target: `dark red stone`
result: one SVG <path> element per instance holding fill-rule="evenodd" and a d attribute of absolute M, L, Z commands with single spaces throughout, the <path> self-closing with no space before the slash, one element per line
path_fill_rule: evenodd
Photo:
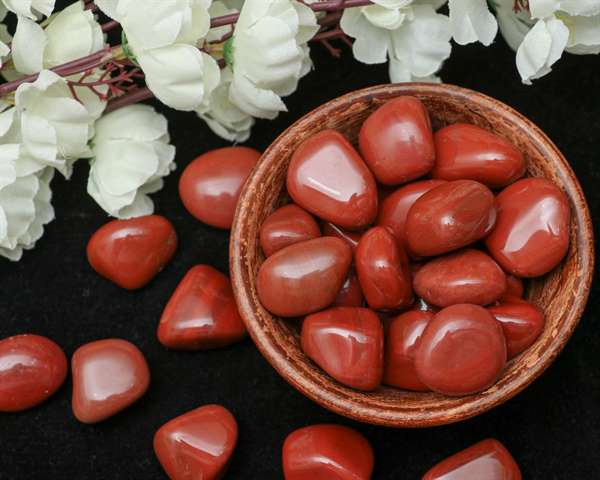
<path fill-rule="evenodd" d="M 260 230 L 260 242 L 265 256 L 269 256 L 281 249 L 287 246 L 304 241 L 319 237 L 321 234 L 320 229 L 315 219 L 308 212 L 294 204 L 289 204 L 278 209 L 266 218 Z"/>
<path fill-rule="evenodd" d="M 292 432 L 285 440 L 282 453 L 284 476 L 285 480 L 370 480 L 374 465 L 374 455 L 370 444 L 366 438 L 356 431 L 347 427 L 336 425 L 323 424 L 305 427 Z"/>
<path fill-rule="evenodd" d="M 509 298 L 507 301 L 493 306 L 488 307 L 488 310 L 501 325 L 506 339 L 507 353 L 509 359 L 515 357 L 528 348 L 535 342 L 543 330 L 545 323 L 544 314 L 538 307 L 530 303 L 520 299 L 516 301 Z"/>
<path fill-rule="evenodd" d="M 171 420 L 162 426 L 156 433 L 154 437 L 154 451 L 160 463 L 171 480 L 190 480 L 194 479 L 209 480 L 218 480 L 223 478 L 238 440 L 238 428 L 236 420 L 228 410 L 218 405 L 207 405 L 193 410 Z"/>
<path fill-rule="evenodd" d="M 358 278 L 354 269 L 351 269 L 344 283 L 332 305 L 332 306 L 347 307 L 362 307 L 364 298 Z"/>
<path fill-rule="evenodd" d="M 501 374 L 507 359 L 505 339 L 500 325 L 489 312 L 479 305 L 459 304 L 444 308 L 429 322 L 419 341 L 415 358 L 416 371 L 420 380 L 431 389 L 447 395 L 460 396 L 483 391 L 495 383 Z"/>
<path fill-rule="evenodd" d="M 435 178 L 450 180 L 469 179 L 478 181 L 492 188 L 505 187 L 524 175 L 526 166 L 524 156 L 518 148 L 503 138 L 476 125 L 457 123 L 448 126 L 437 131 L 434 136 L 436 152 L 436 162 L 431 174 Z"/>
<path fill-rule="evenodd" d="M 507 284 L 507 288 L 504 294 L 499 301 L 509 298 L 522 298 L 524 294 L 524 285 L 523 281 L 519 278 L 513 275 L 508 274 L 506 277 Z"/>
<path fill-rule="evenodd" d="M 396 185 L 416 179 L 428 173 L 434 167 L 435 152 L 431 122 L 426 108 L 419 99 L 409 96 L 402 96 L 388 101 L 369 116 L 363 124 L 359 134 L 359 141 L 360 149 L 365 161 L 379 182 L 386 185 Z"/>
<path fill-rule="evenodd" d="M 123 288 L 132 290 L 141 288 L 151 281 L 164 267 L 174 255 L 177 247 L 177 236 L 172 225 L 166 218 L 156 215 L 151 215 L 125 220 L 114 220 L 105 224 L 94 233 L 87 246 L 87 255 L 89 263 L 96 272 Z"/>
<path fill-rule="evenodd" d="M 331 236 L 339 238 L 347 242 L 354 252 L 362 235 L 362 233 L 356 232 L 352 232 L 344 230 L 329 222 L 325 222 L 323 226 L 323 236 Z"/>
<path fill-rule="evenodd" d="M 303 322 L 301 334 L 301 343 L 304 353 L 325 371 L 341 383 L 350 387 L 367 391 L 376 389 L 381 382 L 383 370 L 384 340 L 383 328 L 377 315 L 372 311 L 365 308 L 335 307 L 307 316 Z"/>
<path fill-rule="evenodd" d="M 165 307 L 159 324 L 157 333 L 159 341 L 166 347 L 178 350 L 194 350 L 218 348 L 237 342 L 246 336 L 246 329 L 237 309 L 230 282 L 228 277 L 212 267 L 207 265 L 198 265 L 190 269 L 179 284 Z"/>
<path fill-rule="evenodd" d="M 179 183 L 179 194 L 185 207 L 191 215 L 207 224 L 218 228 L 227 229 L 231 227 L 240 193 L 247 179 L 261 156 L 260 152 L 248 147 L 233 146 L 213 150 L 199 156 L 187 166 L 181 176 Z"/>
<path fill-rule="evenodd" d="M 63 383 L 66 377 L 68 368 L 67 358 L 61 348 L 53 341 L 45 337 L 29 334 L 23 334 L 10 337 L 0 340 L 0 412 L 19 412 L 33 407 L 43 402 L 57 391 Z"/>
<path fill-rule="evenodd" d="M 522 476 L 519 468 L 513 457 L 500 442 L 494 439 L 486 439 L 448 458 L 434 466 L 423 476 L 422 480 L 521 480 Z"/>
<path fill-rule="evenodd" d="M 567 252 L 569 244 L 570 209 L 568 200 L 564 193 L 553 183 L 543 178 L 526 178 L 516 182 L 505 189 L 496 197 L 496 206 L 498 214 L 496 225 L 491 233 L 486 239 L 486 244 L 493 257 L 505 270 L 519 277 L 536 277 L 547 273 L 560 263 Z"/>
<path fill-rule="evenodd" d="M 305 315 L 322 309 L 332 304 L 346 279 L 352 259 L 352 249 L 342 240 L 332 237 L 321 237 L 315 239 L 291 245 L 277 252 L 265 260 L 259 270 L 256 286 L 259 298 L 264 307 L 273 314 L 285 317 L 293 317 Z"/>
<path fill-rule="evenodd" d="M 411 304 L 413 299 L 411 274 L 407 256 L 402 246 L 399 245 L 393 234 L 383 227 L 373 227 L 362 236 L 356 251 L 355 258 L 356 267 L 362 290 L 370 307 L 374 309 L 397 309 Z"/>
<path fill-rule="evenodd" d="M 313 214 L 342 228 L 361 229 L 374 222 L 377 212 L 377 189 L 374 177 L 357 152 L 343 135 L 333 130 L 324 130 L 306 139 L 294 152 L 287 174 L 287 190 L 295 202 Z"/>

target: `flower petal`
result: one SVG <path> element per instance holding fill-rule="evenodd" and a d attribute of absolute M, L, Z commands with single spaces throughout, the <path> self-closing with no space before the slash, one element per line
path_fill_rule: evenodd
<path fill-rule="evenodd" d="M 257 86 L 242 74 L 238 73 L 234 71 L 234 78 L 231 86 L 229 95 L 230 101 L 241 109 L 241 110 L 254 117 L 272 119 L 276 118 L 279 112 L 284 111 L 288 111 L 281 98 L 272 91 L 258 88 Z"/>
<path fill-rule="evenodd" d="M 450 21 L 453 32 L 453 37 L 458 44 L 463 45 L 478 41 L 487 46 L 491 44 L 497 33 L 498 29 L 498 25 L 495 17 L 489 10 L 485 0 L 449 0 Z"/>
<path fill-rule="evenodd" d="M 23 16 L 19 16 L 17 27 L 14 38 L 12 47 L 13 51 L 12 56 L 16 70 L 24 74 L 32 74 L 40 72 L 43 68 L 43 62 L 44 52 L 47 42 L 47 37 L 42 27 L 32 20 Z"/>
<path fill-rule="evenodd" d="M 567 50 L 569 53 L 582 54 L 596 54 L 600 53 L 600 15 L 594 16 L 575 16 L 569 18 L 569 29 L 570 33 Z"/>

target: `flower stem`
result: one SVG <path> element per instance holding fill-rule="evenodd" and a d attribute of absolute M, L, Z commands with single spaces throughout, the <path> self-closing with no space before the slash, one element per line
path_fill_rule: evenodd
<path fill-rule="evenodd" d="M 102 25 L 102 31 L 105 32 L 111 30 L 120 26 L 119 22 L 112 20 L 114 21 L 110 21 Z"/>
<path fill-rule="evenodd" d="M 121 96 L 109 102 L 104 113 L 108 113 L 123 107 L 145 100 L 152 98 L 154 96 L 150 89 L 146 87 L 142 87 L 131 92 Z"/>

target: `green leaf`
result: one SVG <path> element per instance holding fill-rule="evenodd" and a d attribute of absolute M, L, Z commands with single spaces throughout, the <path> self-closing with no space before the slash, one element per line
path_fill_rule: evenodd
<path fill-rule="evenodd" d="M 121 36 L 121 41 L 123 52 L 132 63 L 139 67 L 139 64 L 136 57 L 131 48 L 128 42 L 128 41 L 127 37 L 124 31 L 122 31 Z"/>
<path fill-rule="evenodd" d="M 234 65 L 234 47 L 233 43 L 234 37 L 231 37 L 224 43 L 223 48 L 223 56 L 226 63 L 233 71 Z"/>

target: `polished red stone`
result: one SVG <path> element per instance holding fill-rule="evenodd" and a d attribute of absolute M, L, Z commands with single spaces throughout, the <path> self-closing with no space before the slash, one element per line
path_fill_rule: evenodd
<path fill-rule="evenodd" d="M 238 428 L 236 420 L 227 409 L 219 405 L 207 405 L 188 412 L 167 422 L 156 433 L 154 437 L 154 451 L 163 468 L 171 480 L 218 480 L 223 478 L 238 440 Z"/>
<path fill-rule="evenodd" d="M 519 278 L 513 275 L 506 275 L 507 284 L 507 288 L 505 292 L 500 299 L 500 301 L 510 298 L 522 298 L 524 294 L 524 285 L 523 281 Z"/>
<path fill-rule="evenodd" d="M 401 187 L 382 201 L 377 220 L 377 225 L 383 226 L 389 229 L 396 237 L 401 244 L 406 245 L 405 225 L 408 212 L 411 207 L 417 199 L 430 190 L 447 182 L 443 180 L 422 180 Z"/>
<path fill-rule="evenodd" d="M 324 130 L 306 139 L 294 152 L 287 174 L 287 190 L 295 202 L 313 214 L 342 228 L 359 229 L 373 223 L 377 213 L 377 189 L 374 177 L 356 151 L 343 135 L 333 130 Z"/>
<path fill-rule="evenodd" d="M 147 390 L 150 380 L 150 372 L 144 356 L 136 346 L 124 340 L 118 339 L 107 339 L 88 343 L 78 348 L 73 355 L 71 362 L 73 382 L 72 409 L 76 418 L 83 423 L 96 423 L 104 420 L 123 410 L 139 399 Z"/>
<path fill-rule="evenodd" d="M 432 173 L 432 177 L 448 180 L 470 179 L 478 181 L 492 188 L 505 187 L 524 175 L 526 166 L 523 154 L 517 147 L 503 138 L 476 125 L 457 123 L 448 126 L 437 131 L 434 136 L 436 152 L 436 161 Z"/>
<path fill-rule="evenodd" d="M 87 247 L 87 255 L 89 263 L 97 273 L 125 289 L 138 289 L 146 285 L 160 272 L 173 256 L 177 247 L 177 235 L 172 225 L 166 218 L 156 215 L 151 215 L 125 220 L 114 220 L 107 223 L 95 232 L 89 241 Z"/>
<path fill-rule="evenodd" d="M 373 227 L 363 235 L 356 250 L 355 259 L 357 272 L 364 295 L 370 307 L 374 309 L 396 309 L 410 305 L 413 299 L 412 284 L 412 278 L 407 256 L 403 247 L 399 245 L 393 234 L 383 227 Z"/>
<path fill-rule="evenodd" d="M 397 185 L 421 177 L 430 171 L 434 167 L 435 152 L 431 122 L 426 108 L 419 99 L 409 96 L 402 96 L 388 101 L 369 116 L 363 124 L 359 134 L 359 144 L 361 152 L 365 161 L 379 182 L 386 185 Z"/>
<path fill-rule="evenodd" d="M 333 306 L 348 307 L 362 307 L 364 298 L 358 278 L 354 269 L 351 269 L 344 283 L 332 305 Z"/>
<path fill-rule="evenodd" d="M 441 307 L 462 303 L 469 303 L 481 305 L 487 305 L 499 299 L 505 292 L 507 288 L 506 275 L 498 265 L 489 255 L 474 249 L 466 249 L 433 259 L 423 266 L 416 274 L 414 280 L 414 291 L 428 303 Z"/>
<path fill-rule="evenodd" d="M 321 234 L 319 226 L 314 218 L 308 212 L 294 204 L 289 204 L 278 209 L 266 218 L 260 230 L 260 241 L 264 254 L 268 256 L 285 247 L 297 243 L 319 237 Z"/>
<path fill-rule="evenodd" d="M 535 342 L 543 330 L 545 323 L 544 313 L 535 305 L 520 299 L 516 300 L 509 299 L 497 305 L 488 307 L 488 310 L 501 325 L 503 329 L 507 347 L 507 354 L 509 359 L 515 357 L 528 348 Z"/>
<path fill-rule="evenodd" d="M 367 439 L 355 430 L 343 426 L 327 424 L 304 427 L 293 432 L 285 439 L 282 455 L 284 476 L 284 480 L 370 480 L 374 466 L 374 456 L 372 448 Z"/>
<path fill-rule="evenodd" d="M 190 269 L 179 284 L 165 307 L 159 324 L 157 333 L 160 343 L 167 347 L 178 350 L 195 350 L 217 348 L 229 345 L 238 341 L 246 336 L 246 330 L 243 322 L 238 312 L 231 285 L 228 277 L 212 267 L 207 265 L 198 265 Z"/>
<path fill-rule="evenodd" d="M 516 182 L 505 189 L 496 197 L 496 206 L 498 214 L 496 225 L 491 233 L 486 239 L 486 244 L 491 254 L 505 270 L 519 277 L 535 277 L 547 273 L 560 263 L 567 252 L 569 245 L 570 208 L 568 200 L 564 193 L 553 183 L 543 178 L 526 178 Z"/>
<path fill-rule="evenodd" d="M 457 180 L 436 187 L 419 197 L 410 209 L 406 221 L 406 235 L 409 251 L 419 256 L 433 256 L 445 253 L 468 245 L 486 236 L 493 228 L 496 217 L 493 193 L 483 184 L 469 180 Z"/>
<path fill-rule="evenodd" d="M 62 350 L 56 343 L 49 339 L 41 336 L 29 334 L 23 334 L 10 337 L 0 340 L 0 412 L 17 412 L 31 408 L 43 402 L 57 391 L 63 383 L 67 375 L 68 365 L 66 357 Z"/>
<path fill-rule="evenodd" d="M 414 363 L 416 349 L 416 345 L 428 323 L 433 319 L 434 314 L 430 311 L 420 310 L 412 310 L 395 317 L 390 324 L 386 336 L 385 359 L 383 382 L 388 385 L 404 389 L 419 391 L 429 391 L 429 389 L 417 376 Z"/>
<path fill-rule="evenodd" d="M 301 343 L 304 353 L 325 371 L 341 383 L 350 387 L 367 391 L 376 389 L 381 382 L 383 370 L 384 340 L 383 328 L 378 316 L 372 311 L 365 308 L 335 307 L 307 316 L 303 322 L 301 334 Z"/>
<path fill-rule="evenodd" d="M 248 147 L 233 146 L 210 151 L 199 156 L 186 167 L 180 178 L 179 185 L 179 192 L 182 202 L 189 213 L 199 220 L 209 225 L 219 228 L 227 229 L 231 227 L 240 193 L 247 179 L 261 156 L 260 152 Z"/>
<path fill-rule="evenodd" d="M 419 341 L 415 358 L 416 371 L 420 380 L 431 389 L 447 395 L 457 396 L 466 395 L 485 390 L 497 381 L 506 363 L 506 346 L 502 328 L 490 313 L 480 306 L 468 304 L 459 304 L 444 308 L 429 322 Z"/>
<path fill-rule="evenodd" d="M 323 236 L 333 236 L 341 239 L 348 243 L 354 252 L 362 235 L 362 233 L 358 232 L 352 232 L 344 230 L 329 222 L 325 222 L 323 226 Z"/>
<path fill-rule="evenodd" d="M 421 480 L 521 480 L 522 476 L 519 468 L 513 457 L 500 442 L 494 439 L 486 439 L 444 460 L 433 467 L 423 476 Z"/>
<path fill-rule="evenodd" d="M 260 267 L 256 283 L 259 298 L 264 307 L 275 315 L 286 317 L 302 316 L 322 309 L 332 304 L 345 281 L 352 261 L 352 250 L 343 240 L 332 237 L 321 237 L 285 247 L 266 259 Z"/>

